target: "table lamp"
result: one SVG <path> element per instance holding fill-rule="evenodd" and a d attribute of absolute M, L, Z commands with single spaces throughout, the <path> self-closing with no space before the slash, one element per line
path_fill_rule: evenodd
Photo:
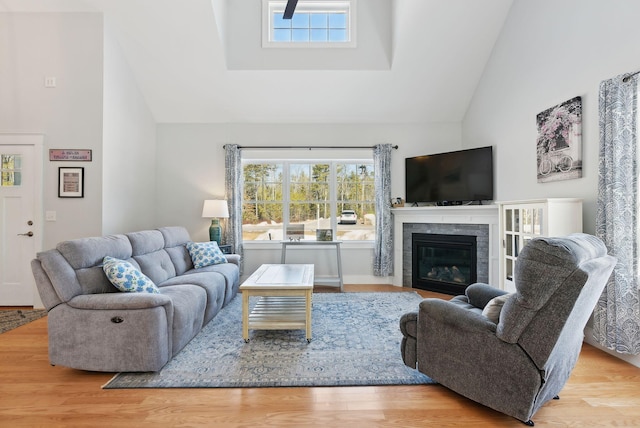
<path fill-rule="evenodd" d="M 216 241 L 220 246 L 221 242 L 221 237 L 222 231 L 219 220 L 221 218 L 228 218 L 229 214 L 227 202 L 226 200 L 205 200 L 202 213 L 203 218 L 212 218 L 212 221 L 209 229 L 210 241 Z"/>

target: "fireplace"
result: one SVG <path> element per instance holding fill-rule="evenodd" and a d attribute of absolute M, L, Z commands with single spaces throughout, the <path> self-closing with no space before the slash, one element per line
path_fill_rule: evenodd
<path fill-rule="evenodd" d="M 412 287 L 421 289 L 454 295 L 463 294 L 467 286 L 477 281 L 477 249 L 476 236 L 422 233 L 412 233 Z"/>
<path fill-rule="evenodd" d="M 488 205 L 450 206 L 396 208 L 392 209 L 394 220 L 394 270 L 393 285 L 409 288 L 413 288 L 412 261 L 412 234 L 421 233 L 476 236 L 477 250 L 476 256 L 477 264 L 477 282 L 491 284 L 499 284 L 499 259 L 500 247 L 498 204 Z"/>

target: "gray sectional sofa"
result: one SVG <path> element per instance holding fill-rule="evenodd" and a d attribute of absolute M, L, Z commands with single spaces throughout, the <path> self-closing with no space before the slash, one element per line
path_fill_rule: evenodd
<path fill-rule="evenodd" d="M 117 372 L 158 371 L 190 341 L 238 293 L 240 256 L 225 255 L 228 262 L 195 269 L 185 245 L 192 240 L 184 227 L 165 227 L 120 235 L 85 238 L 62 242 L 53 249 L 39 253 L 32 263 L 32 269 L 40 296 L 48 312 L 49 358 L 51 364 L 92 371 Z M 103 271 L 102 264 L 105 255 L 128 261 L 157 285 L 160 294 L 129 292 L 121 292 L 113 286 Z"/>

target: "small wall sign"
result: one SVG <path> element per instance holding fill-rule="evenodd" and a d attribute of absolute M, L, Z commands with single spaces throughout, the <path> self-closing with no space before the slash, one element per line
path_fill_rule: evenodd
<path fill-rule="evenodd" d="M 92 150 L 84 149 L 50 149 L 49 152 L 50 161 L 92 161 Z"/>

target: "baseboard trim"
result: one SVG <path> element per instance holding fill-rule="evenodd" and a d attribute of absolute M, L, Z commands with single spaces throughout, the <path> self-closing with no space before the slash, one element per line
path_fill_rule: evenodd
<path fill-rule="evenodd" d="M 593 327 L 587 326 L 584 331 L 584 342 L 585 342 L 609 354 L 630 364 L 640 368 L 640 355 L 636 355 L 622 354 L 606 348 L 599 344 L 594 338 L 593 331 Z"/>

